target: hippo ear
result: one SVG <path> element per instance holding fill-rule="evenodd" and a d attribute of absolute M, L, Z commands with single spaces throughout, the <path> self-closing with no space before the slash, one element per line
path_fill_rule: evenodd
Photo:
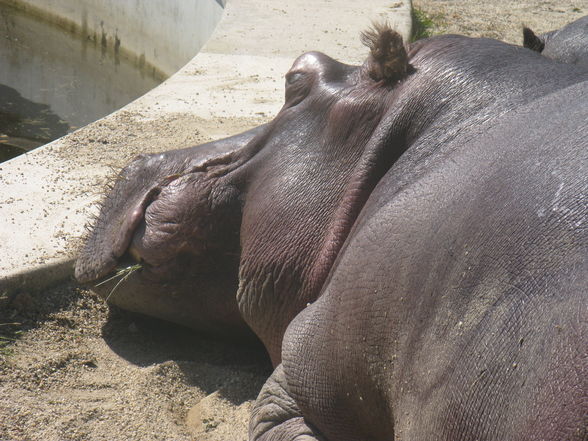
<path fill-rule="evenodd" d="M 409 66 L 407 53 L 401 35 L 389 27 L 389 24 L 378 24 L 374 23 L 371 29 L 364 31 L 361 35 L 361 42 L 370 49 L 370 55 L 367 61 L 367 70 L 370 77 L 376 81 L 383 81 L 389 83 L 395 82 L 406 76 Z"/>
<path fill-rule="evenodd" d="M 523 27 L 523 45 L 524 47 L 540 53 L 544 50 L 545 44 L 543 40 L 538 36 L 528 27 Z"/>

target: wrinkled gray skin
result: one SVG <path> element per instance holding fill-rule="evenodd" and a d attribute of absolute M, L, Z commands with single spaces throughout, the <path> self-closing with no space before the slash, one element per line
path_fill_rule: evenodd
<path fill-rule="evenodd" d="M 108 199 L 76 269 L 78 278 L 87 281 L 107 275 L 123 253 L 144 260 L 144 269 L 130 277 L 134 284 L 122 284 L 112 301 L 124 303 L 148 293 L 142 311 L 160 316 L 158 308 L 144 306 L 160 297 L 171 312 L 174 308 L 173 289 L 183 305 L 214 306 L 217 299 L 200 299 L 212 292 L 227 304 L 236 297 L 235 308 L 267 347 L 277 369 L 261 391 L 253 412 L 249 436 L 256 441 L 463 440 L 585 440 L 588 435 L 588 229 L 588 72 L 575 66 L 557 63 L 528 50 L 492 40 L 445 36 L 418 41 L 409 47 L 410 68 L 399 82 L 375 76 L 373 55 L 361 66 L 344 65 L 320 53 L 308 53 L 297 59 L 286 77 L 286 104 L 273 121 L 249 134 L 207 146 L 230 152 L 202 163 L 200 150 L 173 152 L 141 159 L 127 167 Z M 206 261 L 211 249 L 217 257 L 227 248 L 238 254 L 236 266 L 214 267 Z M 190 283 L 179 284 L 193 264 L 216 272 L 190 275 Z M 181 321 L 198 327 L 201 316 L 193 307 Z M 174 254 L 180 248 L 190 265 L 182 268 Z M 216 291 L 211 286 L 225 278 L 231 282 Z M 143 197 L 154 187 L 161 188 L 157 196 Z"/>
<path fill-rule="evenodd" d="M 232 190 L 228 187 L 212 192 L 211 179 L 215 172 L 232 152 L 246 145 L 255 135 L 263 130 L 263 125 L 241 135 L 191 148 L 138 157 L 120 173 L 110 193 L 104 201 L 99 214 L 76 264 L 76 277 L 80 282 L 92 283 L 93 289 L 111 302 L 122 308 L 167 320 L 204 331 L 227 336 L 253 336 L 238 312 L 235 296 L 238 284 L 240 218 L 232 214 L 240 210 L 237 198 L 222 198 Z M 120 283 L 121 277 L 116 277 L 109 283 L 97 284 L 100 280 L 111 277 L 114 268 L 130 266 L 139 260 L 144 269 L 133 273 Z"/>
<path fill-rule="evenodd" d="M 588 15 L 567 25 L 561 29 L 537 35 L 530 28 L 524 28 L 523 33 L 523 43 L 524 47 L 534 50 L 551 59 L 562 62 L 588 67 Z"/>

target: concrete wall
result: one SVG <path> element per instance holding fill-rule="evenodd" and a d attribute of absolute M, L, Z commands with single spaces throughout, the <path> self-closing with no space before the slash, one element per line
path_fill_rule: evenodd
<path fill-rule="evenodd" d="M 161 1 L 139 0 L 0 0 L 44 19 L 56 22 L 61 26 L 81 34 L 84 39 L 106 47 L 110 50 L 121 51 L 138 63 L 152 65 L 168 76 L 174 73 L 194 56 L 209 38 L 222 15 L 225 0 L 167 0 Z"/>

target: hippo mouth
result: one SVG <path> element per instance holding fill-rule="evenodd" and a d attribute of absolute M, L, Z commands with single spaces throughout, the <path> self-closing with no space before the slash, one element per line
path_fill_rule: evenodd
<path fill-rule="evenodd" d="M 180 176 L 176 175 L 165 178 L 165 182 L 149 191 L 135 209 L 131 212 L 125 229 L 121 230 L 121 241 L 120 246 L 124 257 L 130 258 L 144 269 L 146 273 L 157 278 L 174 277 L 174 267 L 182 267 L 181 262 L 186 261 L 190 256 L 192 260 L 203 261 L 203 251 L 207 248 L 205 235 L 199 233 L 198 222 L 177 209 L 178 205 L 186 209 L 186 202 L 182 196 L 182 192 L 193 193 L 185 187 L 193 187 L 194 183 L 201 185 L 199 177 L 202 173 L 191 173 Z"/>
<path fill-rule="evenodd" d="M 101 205 L 99 213 L 88 232 L 85 243 L 79 254 L 75 269 L 75 278 L 82 283 L 89 283 L 103 280 L 117 270 L 134 267 L 139 263 L 141 269 L 133 271 L 133 276 L 150 277 L 155 281 L 173 277 L 173 269 L 180 270 L 188 265 L 192 266 L 190 274 L 201 275 L 203 271 L 219 272 L 216 261 L 233 264 L 240 251 L 238 235 L 241 219 L 234 211 L 241 209 L 233 204 L 232 196 L 215 184 L 233 161 L 233 154 L 239 151 L 266 129 L 264 124 L 241 134 L 197 146 L 155 154 L 139 156 L 122 170 Z M 213 207 L 218 212 L 215 219 L 211 214 Z M 224 232 L 219 232 L 222 227 L 229 230 Z M 182 279 L 189 275 L 184 273 Z"/>
<path fill-rule="evenodd" d="M 115 219 L 119 226 L 118 231 L 113 231 L 104 220 L 104 216 L 100 216 L 97 220 L 96 225 L 88 239 L 85 248 L 78 259 L 75 270 L 75 278 L 82 283 L 99 282 L 98 285 L 103 284 L 111 278 L 113 272 L 121 273 L 130 268 L 136 268 L 133 272 L 147 268 L 155 267 L 145 260 L 131 247 L 135 234 L 145 221 L 145 214 L 150 204 L 155 201 L 163 188 L 159 185 L 150 189 L 130 210 L 126 210 L 122 219 Z M 115 236 L 109 245 L 102 242 L 100 248 L 96 245 L 105 238 Z M 96 250 L 103 250 L 97 256 Z M 168 182 L 173 181 L 172 177 L 168 177 Z"/>
<path fill-rule="evenodd" d="M 217 184 L 218 178 L 212 171 L 180 164 L 172 174 L 167 173 L 154 185 L 141 180 L 125 178 L 125 170 L 103 205 L 99 215 L 76 264 L 75 275 L 79 282 L 93 285 L 92 290 L 109 302 L 123 309 L 173 322 L 216 335 L 229 335 L 236 330 L 247 338 L 253 337 L 239 314 L 234 296 L 236 291 L 239 260 L 239 238 L 240 216 L 236 216 L 230 203 L 218 205 L 219 194 L 223 192 Z M 217 204 L 210 202 L 215 196 Z M 227 210 L 234 215 L 227 216 Z M 181 168 L 189 170 L 182 173 Z"/>
<path fill-rule="evenodd" d="M 154 282 L 164 282 L 173 280 L 189 268 L 192 274 L 204 274 L 214 271 L 222 254 L 236 255 L 236 250 L 226 250 L 227 242 L 213 245 L 214 239 L 209 223 L 211 222 L 208 198 L 212 190 L 212 181 L 206 173 L 198 171 L 167 176 L 157 185 L 150 188 L 133 204 L 129 205 L 114 223 L 120 226 L 114 231 L 114 225 L 106 224 L 100 216 L 84 250 L 77 262 L 75 276 L 82 283 L 98 282 L 103 283 L 111 278 L 113 273 L 121 278 L 128 277 L 133 273 Z M 108 236 L 112 239 L 109 246 L 103 242 Z M 95 252 L 98 249 L 104 250 L 97 256 Z M 104 205 L 108 207 L 108 199 Z M 101 248 L 96 247 L 99 242 Z"/>

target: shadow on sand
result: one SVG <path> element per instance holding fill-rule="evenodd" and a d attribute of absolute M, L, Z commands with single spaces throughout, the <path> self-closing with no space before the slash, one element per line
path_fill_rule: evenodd
<path fill-rule="evenodd" d="M 171 362 L 182 371 L 182 381 L 201 390 L 206 394 L 217 392 L 219 396 L 236 405 L 255 398 L 264 382 L 271 373 L 272 368 L 264 348 L 258 341 L 229 341 L 200 334 L 187 328 L 139 315 L 126 312 L 105 304 L 97 295 L 72 283 L 68 283 L 39 293 L 20 292 L 3 294 L 0 303 L 0 335 L 5 344 L 0 349 L 0 357 L 10 355 L 12 350 L 10 345 L 28 332 L 43 327 L 51 329 L 53 333 L 67 339 L 74 334 L 78 345 L 85 345 L 84 338 L 101 338 L 116 355 L 139 367 L 158 365 L 162 369 Z"/>
<path fill-rule="evenodd" d="M 126 312 L 111 305 L 107 321 L 102 328 L 102 335 L 105 341 L 116 354 L 134 364 L 143 367 L 173 361 L 182 371 L 188 384 L 198 387 L 208 394 L 218 391 L 221 396 L 236 406 L 245 401 L 255 399 L 264 381 L 272 372 L 271 364 L 264 348 L 259 341 L 243 340 L 232 341 L 211 336 L 203 335 L 187 328 L 140 315 Z"/>

